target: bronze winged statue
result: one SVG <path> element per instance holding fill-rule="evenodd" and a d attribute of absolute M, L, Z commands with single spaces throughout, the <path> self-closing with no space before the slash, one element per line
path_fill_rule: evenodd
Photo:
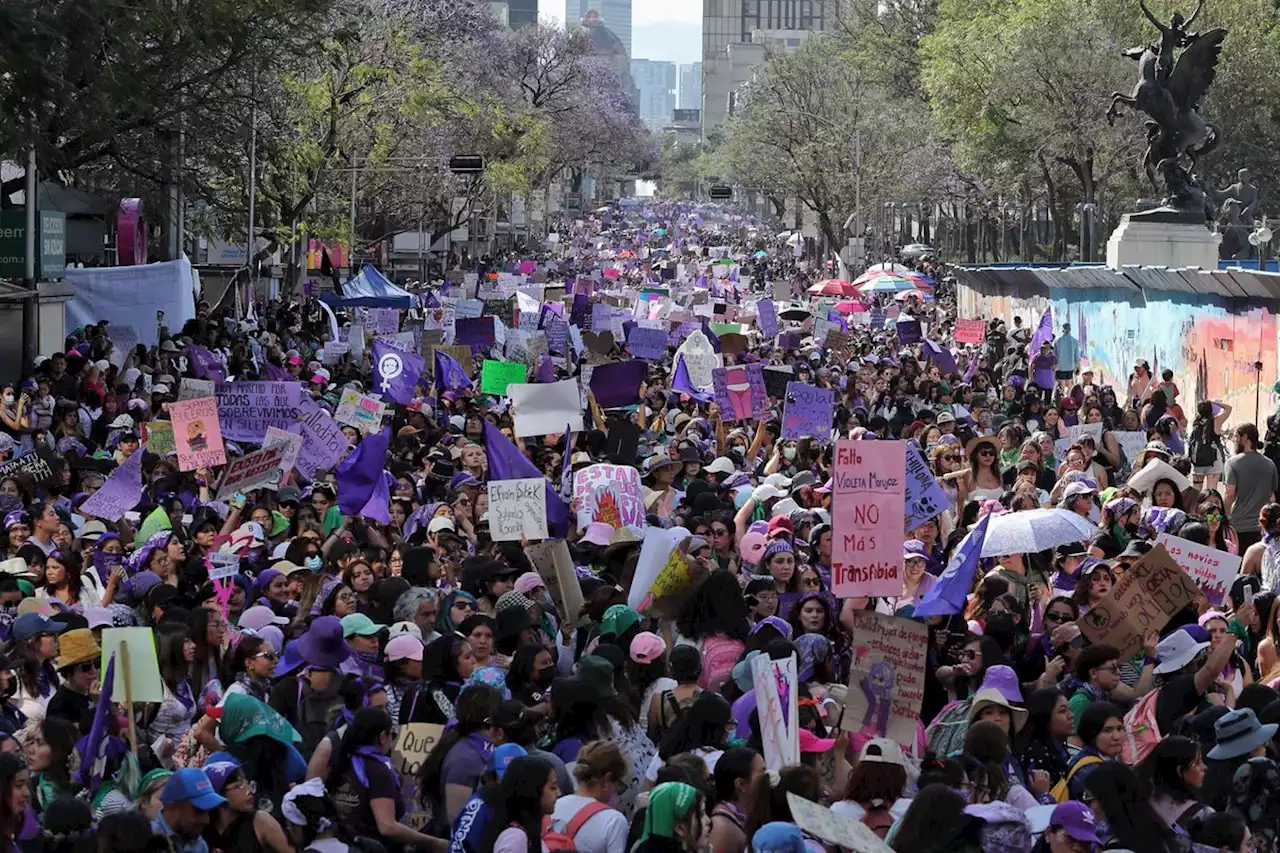
<path fill-rule="evenodd" d="M 1195 170 L 1197 162 L 1216 148 L 1221 140 L 1218 128 L 1200 115 L 1200 106 L 1216 75 L 1217 66 L 1227 32 L 1222 27 L 1195 34 L 1190 28 L 1206 3 L 1200 0 L 1195 13 L 1188 20 L 1175 12 L 1167 26 L 1153 15 L 1143 0 L 1138 0 L 1143 13 L 1161 33 L 1160 42 L 1125 51 L 1125 55 L 1139 62 L 1139 79 L 1131 94 L 1114 93 L 1107 115 L 1109 123 L 1120 115 L 1119 106 L 1123 104 L 1146 114 L 1147 147 L 1142 160 L 1144 170 L 1157 193 L 1164 189 L 1164 206 L 1195 215 L 1204 213 L 1204 192 Z"/>

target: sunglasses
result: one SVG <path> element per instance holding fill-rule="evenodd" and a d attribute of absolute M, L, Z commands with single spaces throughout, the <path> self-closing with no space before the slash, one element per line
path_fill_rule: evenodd
<path fill-rule="evenodd" d="M 255 659 L 259 658 L 274 661 L 279 659 L 279 655 L 274 651 L 268 651 L 266 652 L 262 652 L 252 656 Z"/>
<path fill-rule="evenodd" d="M 984 447 L 977 450 L 977 455 L 982 456 L 995 456 L 995 449 L 988 447 Z"/>
<path fill-rule="evenodd" d="M 956 460 L 955 456 L 951 454 L 943 454 L 938 457 L 941 461 L 952 462 Z"/>
<path fill-rule="evenodd" d="M 1043 617 L 1043 621 L 1049 622 L 1062 623 L 1072 621 L 1072 615 L 1058 612 L 1046 612 Z"/>
<path fill-rule="evenodd" d="M 462 600 L 454 602 L 452 606 L 460 609 L 469 610 L 474 610 L 474 605 L 470 601 Z"/>
<path fill-rule="evenodd" d="M 75 671 L 79 673 L 85 673 L 96 672 L 100 670 L 100 664 L 97 662 L 87 662 L 79 664 L 75 667 Z"/>

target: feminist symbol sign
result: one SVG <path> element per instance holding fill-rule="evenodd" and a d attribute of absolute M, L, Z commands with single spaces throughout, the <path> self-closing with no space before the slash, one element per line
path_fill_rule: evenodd
<path fill-rule="evenodd" d="M 403 360 L 397 352 L 387 352 L 379 359 L 378 370 L 382 378 L 380 386 L 383 392 L 390 391 L 392 382 L 404 372 Z"/>

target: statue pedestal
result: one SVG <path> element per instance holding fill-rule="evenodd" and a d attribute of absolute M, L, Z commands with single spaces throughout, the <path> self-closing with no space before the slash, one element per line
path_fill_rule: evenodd
<path fill-rule="evenodd" d="M 1189 222 L 1183 217 L 1172 215 L 1160 215 L 1163 211 L 1151 211 L 1141 214 L 1125 214 L 1107 244 L 1107 266 L 1117 270 L 1124 266 L 1134 265 L 1176 268 L 1196 267 L 1206 270 L 1216 270 L 1218 266 L 1219 245 L 1211 231 L 1203 223 Z"/>

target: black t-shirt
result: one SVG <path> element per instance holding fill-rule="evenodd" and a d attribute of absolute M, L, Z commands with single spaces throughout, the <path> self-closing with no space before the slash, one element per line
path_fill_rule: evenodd
<path fill-rule="evenodd" d="M 1176 676 L 1161 687 L 1156 699 L 1156 721 L 1161 737 L 1167 737 L 1173 732 L 1177 724 L 1184 716 L 1197 710 L 1201 702 L 1201 698 L 1194 684 L 1195 672 Z"/>
<path fill-rule="evenodd" d="M 332 794 L 332 799 L 340 819 L 339 823 L 346 837 L 379 837 L 376 821 L 371 808 L 371 800 L 386 798 L 395 802 L 396 819 L 402 818 L 405 808 L 400 799 L 400 791 L 394 773 L 378 761 L 357 757 L 353 761 L 361 761 L 369 783 L 368 788 L 357 779 L 354 770 L 349 767 L 343 774 L 341 781 Z"/>
<path fill-rule="evenodd" d="M 87 735 L 88 731 L 92 726 L 93 712 L 93 707 L 89 696 L 81 694 L 62 684 L 50 700 L 46 710 L 46 716 L 67 720 L 77 726 L 80 730 L 82 735 Z"/>

